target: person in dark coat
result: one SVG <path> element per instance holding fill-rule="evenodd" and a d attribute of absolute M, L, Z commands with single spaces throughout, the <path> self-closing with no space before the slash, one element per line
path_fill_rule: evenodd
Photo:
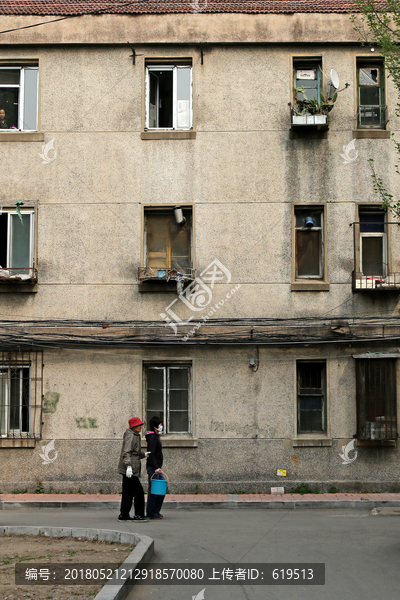
<path fill-rule="evenodd" d="M 165 479 L 161 470 L 163 463 L 163 459 L 162 444 L 160 438 L 160 434 L 162 431 L 162 420 L 158 417 L 154 416 L 150 421 L 150 431 L 146 434 L 147 448 L 148 452 L 147 459 L 146 468 L 149 480 L 147 500 L 147 517 L 150 519 L 161 519 L 164 517 L 160 513 L 161 507 L 165 496 L 152 494 L 151 491 L 151 479 L 154 473 L 156 478 L 160 478 Z"/>
<path fill-rule="evenodd" d="M 141 449 L 141 441 L 140 432 L 144 423 L 137 417 L 129 419 L 129 429 L 125 430 L 120 458 L 118 466 L 118 472 L 123 476 L 122 489 L 122 493 L 119 520 L 124 521 L 147 522 L 144 513 L 145 504 L 144 499 L 144 491 L 140 481 L 141 465 L 141 461 L 145 456 Z M 134 498 L 134 503 L 135 517 L 129 515 Z"/>

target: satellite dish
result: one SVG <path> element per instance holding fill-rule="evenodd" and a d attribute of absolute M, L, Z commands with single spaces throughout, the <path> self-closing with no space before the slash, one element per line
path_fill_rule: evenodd
<path fill-rule="evenodd" d="M 331 83 L 334 88 L 337 89 L 339 88 L 339 78 L 337 73 L 335 69 L 331 69 L 330 73 Z"/>

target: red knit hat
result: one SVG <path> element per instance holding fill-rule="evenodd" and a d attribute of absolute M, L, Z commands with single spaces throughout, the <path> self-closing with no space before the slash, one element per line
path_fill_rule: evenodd
<path fill-rule="evenodd" d="M 135 418 L 130 418 L 128 422 L 129 424 L 129 428 L 131 428 L 135 427 L 139 425 L 144 425 L 144 423 L 137 417 L 133 417 Z"/>

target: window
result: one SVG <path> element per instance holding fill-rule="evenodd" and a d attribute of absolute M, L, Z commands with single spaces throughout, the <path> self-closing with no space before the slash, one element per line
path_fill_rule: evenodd
<path fill-rule="evenodd" d="M 21 209 L 19 215 L 16 210 L 8 209 L 0 214 L 0 281 L 6 282 L 10 281 L 17 282 L 32 281 L 36 280 L 36 271 L 34 263 L 34 211 L 29 211 Z"/>
<path fill-rule="evenodd" d="M 322 90 L 322 86 L 321 75 L 322 75 L 321 60 L 313 59 L 315 60 L 295 59 L 293 64 L 294 68 L 294 87 L 296 91 L 300 88 L 304 88 L 306 99 L 311 100 L 317 100 L 318 104 L 320 101 L 320 94 Z M 305 100 L 304 95 L 301 91 L 295 94 L 299 100 Z"/>
<path fill-rule="evenodd" d="M 396 366 L 396 358 L 368 358 L 356 355 L 356 388 L 357 410 L 357 438 L 363 440 L 397 440 L 397 417 Z"/>
<path fill-rule="evenodd" d="M 296 279 L 324 279 L 324 212 L 322 207 L 320 208 L 314 206 L 302 207 L 297 206 L 294 210 L 295 226 L 295 275 Z"/>
<path fill-rule="evenodd" d="M 179 130 L 188 130 L 192 128 L 192 67 L 191 60 L 177 63 L 171 62 L 164 64 L 146 63 L 146 111 L 145 128 L 150 129 Z"/>
<path fill-rule="evenodd" d="M 386 220 L 386 213 L 382 210 L 372 210 L 369 208 L 363 208 L 359 207 L 360 247 L 360 270 L 362 275 L 372 277 L 386 277 L 388 270 Z"/>
<path fill-rule="evenodd" d="M 326 367 L 325 362 L 306 362 L 298 361 L 297 366 L 297 421 L 298 433 L 326 433 Z"/>
<path fill-rule="evenodd" d="M 177 278 L 192 279 L 195 271 L 192 267 L 192 212 L 190 208 L 178 208 L 157 210 L 145 209 L 145 266 L 139 268 L 139 280 L 148 279 L 164 279 L 168 280 Z"/>
<path fill-rule="evenodd" d="M 186 434 L 191 433 L 191 365 L 146 365 L 144 371 L 144 402 L 145 420 L 148 428 L 150 419 L 154 416 L 159 416 L 162 420 L 164 425 L 165 433 L 182 434 Z"/>
<path fill-rule="evenodd" d="M 384 85 L 385 79 L 383 62 L 357 61 L 357 68 L 358 90 L 358 128 L 370 128 L 385 129 L 387 122 L 387 108 L 385 105 L 385 94 Z"/>
<path fill-rule="evenodd" d="M 38 67 L 26 66 L 0 66 L 0 130 L 37 131 L 38 125 Z"/>
<path fill-rule="evenodd" d="M 0 432 L 1 436 L 6 436 L 18 434 L 28 434 L 30 430 L 30 419 L 29 410 L 30 404 L 29 381 L 29 368 L 24 368 L 18 367 L 8 368 L 0 367 Z"/>

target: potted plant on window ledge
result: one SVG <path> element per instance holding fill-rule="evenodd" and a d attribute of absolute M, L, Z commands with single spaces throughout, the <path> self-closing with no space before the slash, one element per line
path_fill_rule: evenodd
<path fill-rule="evenodd" d="M 315 125 L 319 126 L 323 125 L 327 126 L 330 121 L 329 113 L 332 109 L 337 99 L 337 91 L 332 98 L 323 96 L 325 95 L 321 91 L 320 96 L 320 101 L 316 98 L 308 99 L 304 87 L 294 88 L 294 97 L 295 103 L 292 109 L 292 125 Z"/>

